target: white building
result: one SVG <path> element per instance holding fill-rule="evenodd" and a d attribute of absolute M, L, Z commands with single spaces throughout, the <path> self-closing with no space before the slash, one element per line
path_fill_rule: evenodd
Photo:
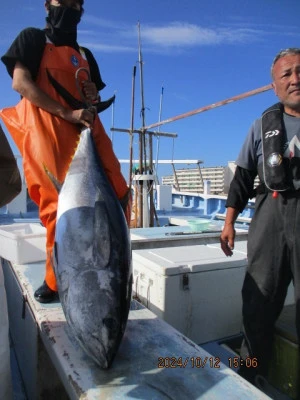
<path fill-rule="evenodd" d="M 179 191 L 198 193 L 204 193 L 207 189 L 210 194 L 227 194 L 229 189 L 230 183 L 235 173 L 236 165 L 234 161 L 229 161 L 227 166 L 208 167 L 188 168 L 178 169 L 174 170 L 174 174 L 162 177 L 162 184 L 174 186 Z M 255 187 L 259 183 L 258 176 L 255 181 Z"/>

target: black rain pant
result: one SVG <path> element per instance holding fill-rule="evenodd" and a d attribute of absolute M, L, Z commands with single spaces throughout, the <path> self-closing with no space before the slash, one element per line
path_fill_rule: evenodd
<path fill-rule="evenodd" d="M 248 356 L 257 357 L 259 367 L 254 373 L 266 374 L 271 352 L 274 328 L 275 323 L 283 308 L 289 283 L 293 280 L 294 286 L 296 309 L 296 327 L 299 341 L 300 335 L 300 191 L 290 193 L 278 194 L 278 198 L 273 198 L 271 193 L 259 194 L 256 199 L 255 212 L 249 229 L 248 242 L 248 265 L 242 291 L 243 305 L 243 320 L 245 339 L 241 351 L 242 358 Z"/>

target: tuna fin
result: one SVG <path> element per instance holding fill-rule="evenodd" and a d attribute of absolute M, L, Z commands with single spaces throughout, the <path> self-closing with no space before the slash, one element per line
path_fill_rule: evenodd
<path fill-rule="evenodd" d="M 54 176 L 48 169 L 44 164 L 43 166 L 45 171 L 48 176 L 56 189 L 59 194 L 63 184 L 59 182 L 57 178 L 55 177 Z"/>

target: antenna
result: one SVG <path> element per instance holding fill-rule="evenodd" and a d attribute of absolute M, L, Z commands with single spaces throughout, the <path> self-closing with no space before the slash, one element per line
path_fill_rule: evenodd
<path fill-rule="evenodd" d="M 160 137 L 158 134 L 157 139 L 156 155 L 155 172 L 155 176 L 157 184 L 159 182 L 158 175 L 158 158 L 160 142 Z M 162 106 L 163 100 L 164 88 L 163 85 L 161 89 L 160 99 L 159 112 L 158 119 L 159 123 L 161 121 L 162 113 Z M 160 125 L 157 130 L 157 132 L 160 132 Z"/>

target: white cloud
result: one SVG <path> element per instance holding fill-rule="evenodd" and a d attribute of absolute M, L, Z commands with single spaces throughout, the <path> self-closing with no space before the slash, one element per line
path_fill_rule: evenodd
<path fill-rule="evenodd" d="M 135 52 L 137 51 L 136 47 L 132 46 L 118 45 L 114 45 L 96 42 L 87 42 L 81 41 L 80 44 L 81 45 L 93 51 L 100 51 L 108 53 L 112 53 L 131 52 Z"/>
<path fill-rule="evenodd" d="M 208 44 L 219 42 L 220 38 L 218 36 L 217 32 L 211 29 L 204 28 L 194 25 L 183 23 L 176 22 L 167 26 L 159 27 L 151 27 L 149 26 L 143 27 L 142 34 L 142 38 L 146 40 L 146 42 L 167 47 L 172 46 L 190 46 Z"/>
<path fill-rule="evenodd" d="M 238 26 L 234 24 L 226 27 L 205 27 L 198 25 L 185 22 L 176 21 L 163 25 L 155 25 L 147 24 L 141 25 L 141 33 L 142 47 L 148 51 L 159 53 L 164 52 L 175 52 L 177 54 L 190 48 L 204 46 L 214 46 L 222 44 L 235 44 L 248 43 L 256 41 L 270 40 L 270 35 L 275 32 L 266 31 L 261 28 L 255 29 L 250 26 L 243 25 Z M 136 51 L 138 44 L 138 36 L 137 23 L 135 26 L 106 20 L 89 15 L 85 15 L 83 30 L 88 22 L 89 27 L 88 29 L 80 31 L 83 38 L 85 37 L 88 44 L 91 49 L 109 52 L 129 52 Z M 97 26 L 97 30 L 93 29 Z M 97 38 L 97 42 L 93 41 Z"/>
<path fill-rule="evenodd" d="M 197 25 L 179 22 L 173 22 L 167 26 L 161 27 L 151 27 L 149 26 L 143 27 L 142 35 L 148 43 L 166 47 L 194 46 L 213 45 L 217 45 L 223 43 L 238 43 L 252 41 L 262 34 L 263 32 L 249 29 L 233 29 L 229 28 L 215 29 L 202 27 Z"/>
<path fill-rule="evenodd" d="M 96 17 L 92 15 L 88 14 L 84 14 L 82 18 L 82 20 L 81 24 L 85 23 L 86 24 L 91 25 L 89 26 L 93 25 L 101 28 L 101 27 L 105 28 L 118 29 L 122 28 L 122 24 L 115 21 L 108 20 L 103 18 Z"/>

